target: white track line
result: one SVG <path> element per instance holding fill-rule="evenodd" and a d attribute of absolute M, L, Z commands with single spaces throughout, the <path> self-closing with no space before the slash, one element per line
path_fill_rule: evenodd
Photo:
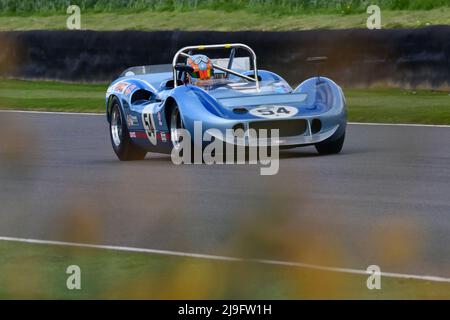
<path fill-rule="evenodd" d="M 263 259 L 247 259 L 243 258 L 213 255 L 192 253 L 164 250 L 118 246 L 77 243 L 57 241 L 30 239 L 10 237 L 0 237 L 0 241 L 5 241 L 26 243 L 48 245 L 65 246 L 98 249 L 154 254 L 170 256 L 176 256 L 194 258 L 216 261 L 241 262 L 248 262 L 269 265 L 304 268 L 322 271 L 335 272 L 360 275 L 366 275 L 370 274 L 365 270 L 354 269 L 324 266 L 297 262 L 271 260 Z M 407 274 L 387 272 L 381 272 L 381 276 L 393 278 L 408 279 L 446 283 L 450 283 L 450 278 L 446 278 L 437 276 Z"/>
<path fill-rule="evenodd" d="M 69 112 L 62 112 L 40 111 L 18 110 L 0 110 L 0 112 L 7 113 L 19 113 L 42 114 L 65 115 L 91 116 L 105 116 L 105 113 L 91 113 Z M 381 126 L 394 126 L 417 127 L 427 127 L 446 128 L 450 128 L 450 125 L 443 125 L 421 124 L 407 124 L 385 123 L 374 123 L 352 122 L 348 122 L 348 124 L 353 125 L 358 125 Z"/>
<path fill-rule="evenodd" d="M 368 123 L 354 122 L 348 122 L 348 124 L 353 125 L 359 125 L 378 126 L 396 126 L 415 127 L 427 127 L 446 128 L 450 128 L 450 125 L 442 125 L 422 124 L 409 124 L 385 123 L 372 123 L 366 122 Z"/>

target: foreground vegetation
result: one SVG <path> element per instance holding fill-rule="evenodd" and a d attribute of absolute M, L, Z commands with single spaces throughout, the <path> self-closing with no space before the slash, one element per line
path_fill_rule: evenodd
<path fill-rule="evenodd" d="M 152 254 L 124 252 L 100 249 L 90 249 L 60 246 L 39 245 L 0 241 L 1 262 L 0 267 L 0 299 L 188 299 L 358 299 L 448 299 L 450 295 L 450 284 L 415 280 L 382 277 L 381 290 L 368 290 L 366 286 L 367 276 L 320 271 L 301 268 L 260 264 L 247 262 L 227 262 Z M 65 270 L 71 265 L 79 266 L 81 270 L 81 290 L 68 290 L 66 286 L 68 275 Z"/>
<path fill-rule="evenodd" d="M 450 125 L 450 96 L 448 92 L 443 92 L 420 90 L 416 91 L 392 88 L 375 88 L 371 89 L 345 89 L 348 105 L 348 111 L 349 121 L 366 122 L 440 124 Z M 104 112 L 105 95 L 107 84 L 84 84 L 38 81 L 8 80 L 0 80 L 0 109 L 36 110 L 45 111 L 90 112 Z"/>

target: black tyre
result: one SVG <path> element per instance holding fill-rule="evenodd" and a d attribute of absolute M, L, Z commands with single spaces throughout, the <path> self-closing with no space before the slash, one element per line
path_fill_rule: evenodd
<path fill-rule="evenodd" d="M 119 101 L 115 97 L 112 102 L 111 114 L 110 121 L 110 135 L 111 141 L 114 151 L 119 159 L 122 161 L 143 160 L 145 157 L 147 152 L 141 148 L 133 144 L 130 138 L 128 129 L 122 113 L 120 109 Z"/>
<path fill-rule="evenodd" d="M 316 149 L 318 153 L 324 155 L 335 154 L 339 153 L 342 149 L 344 143 L 345 137 L 345 130 L 337 140 L 336 138 L 332 137 L 326 140 L 319 143 L 315 144 Z"/>

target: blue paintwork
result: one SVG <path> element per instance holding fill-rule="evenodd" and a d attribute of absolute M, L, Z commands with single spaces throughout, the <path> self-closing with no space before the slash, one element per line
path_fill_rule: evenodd
<path fill-rule="evenodd" d="M 320 119 L 323 128 L 316 135 L 308 131 L 302 136 L 294 137 L 281 141 L 279 145 L 304 145 L 316 143 L 328 139 L 338 138 L 344 133 L 346 125 L 346 111 L 344 94 L 339 86 L 331 80 L 325 77 L 316 77 L 308 79 L 294 89 L 280 76 L 270 71 L 259 70 L 261 92 L 250 89 L 256 85 L 234 76 L 230 76 L 231 83 L 206 86 L 198 86 L 190 84 L 180 85 L 176 88 L 169 88 L 165 85 L 173 78 L 172 72 L 157 73 L 141 75 L 123 76 L 111 83 L 106 94 L 106 113 L 109 121 L 110 103 L 113 96 L 119 99 L 124 118 L 135 120 L 128 123 L 128 131 L 138 133 L 136 137 L 132 137 L 133 142 L 145 148 L 149 151 L 170 152 L 172 145 L 170 139 L 163 141 L 159 138 L 156 147 L 142 134 L 149 131 L 149 127 L 145 128 L 143 121 L 143 112 L 151 111 L 149 115 L 153 120 L 154 125 L 153 134 L 169 134 L 170 110 L 173 100 L 178 105 L 185 127 L 193 134 L 194 121 L 202 121 L 203 131 L 214 128 L 224 131 L 240 123 L 246 124 L 250 121 L 263 121 L 272 120 L 255 116 L 249 113 L 241 114 L 234 112 L 233 108 L 244 106 L 249 110 L 266 105 L 284 105 L 293 107 L 298 109 L 298 113 L 289 118 L 276 119 L 280 121 L 295 119 L 307 119 L 311 124 L 312 119 Z M 151 93 L 151 100 L 141 100 L 132 102 L 132 97 L 139 90 L 144 90 Z M 236 84 L 243 89 L 239 90 L 230 87 Z M 117 89 L 115 85 L 125 84 Z M 251 75 L 251 71 L 243 74 Z"/>

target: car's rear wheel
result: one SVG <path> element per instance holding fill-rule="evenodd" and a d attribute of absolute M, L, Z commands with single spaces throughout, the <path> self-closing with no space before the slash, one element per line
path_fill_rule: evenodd
<path fill-rule="evenodd" d="M 345 130 L 341 135 L 341 136 L 336 139 L 335 137 L 332 137 L 326 140 L 319 143 L 315 144 L 315 147 L 319 154 L 325 155 L 341 153 L 340 152 L 342 149 L 344 143 L 345 137 Z"/>
<path fill-rule="evenodd" d="M 133 143 L 129 135 L 129 132 L 120 109 L 119 101 L 115 97 L 112 102 L 111 114 L 110 119 L 110 135 L 111 141 L 114 151 L 119 159 L 122 161 L 140 160 L 144 159 L 147 152 Z"/>

